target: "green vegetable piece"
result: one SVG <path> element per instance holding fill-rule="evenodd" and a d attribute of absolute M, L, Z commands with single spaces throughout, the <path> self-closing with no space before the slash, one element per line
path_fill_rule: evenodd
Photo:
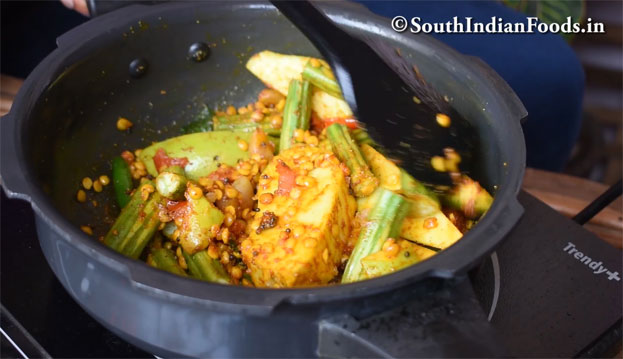
<path fill-rule="evenodd" d="M 351 180 L 350 185 L 354 192 L 356 197 L 365 197 L 370 195 L 379 186 L 379 181 L 374 175 L 365 160 L 359 148 L 353 139 L 351 138 L 347 127 L 341 124 L 335 123 L 327 128 L 327 135 L 332 147 L 333 151 L 339 159 L 349 168 Z"/>
<path fill-rule="evenodd" d="M 202 176 L 206 176 L 218 168 L 218 164 L 221 163 L 233 166 L 241 159 L 247 159 L 249 154 L 238 147 L 239 138 L 248 142 L 252 133 L 246 133 L 226 131 L 215 131 L 210 132 L 195 133 L 172 138 L 154 144 L 146 148 L 140 153 L 139 158 L 145 165 L 149 174 L 156 177 L 158 173 L 154 163 L 153 158 L 159 148 L 164 149 L 169 157 L 176 158 L 185 158 L 189 161 L 184 170 L 188 179 L 196 181 Z"/>
<path fill-rule="evenodd" d="M 156 190 L 164 197 L 174 200 L 180 200 L 184 198 L 184 193 L 186 189 L 187 180 L 183 173 L 183 169 L 178 166 L 172 166 L 162 171 L 155 179 Z"/>
<path fill-rule="evenodd" d="M 331 95 L 336 98 L 343 99 L 340 86 L 339 86 L 338 82 L 334 79 L 330 70 L 322 66 L 314 67 L 308 62 L 303 71 L 302 76 L 303 79 L 308 81 L 317 87 Z"/>
<path fill-rule="evenodd" d="M 387 189 L 403 195 L 412 202 L 410 216 L 421 217 L 440 210 L 439 201 L 434 193 L 430 191 L 423 185 L 412 177 L 404 170 L 388 159 L 369 145 L 364 144 L 359 147 L 365 159 L 374 174 L 379 180 L 380 186 Z"/>
<path fill-rule="evenodd" d="M 115 195 L 116 201 L 120 208 L 124 208 L 130 200 L 130 196 L 129 194 L 133 187 L 132 176 L 128 165 L 123 158 L 119 157 L 114 157 L 112 163 L 112 174 L 113 184 Z"/>
<path fill-rule="evenodd" d="M 195 118 L 195 120 L 190 123 L 182 128 L 182 133 L 187 134 L 212 131 L 213 127 L 212 121 L 214 114 L 209 107 L 205 106 L 202 110 Z"/>
<path fill-rule="evenodd" d="M 358 128 L 351 131 L 351 136 L 359 146 L 366 144 L 374 148 L 378 151 L 381 147 L 371 138 L 366 130 L 361 128 Z"/>
<path fill-rule="evenodd" d="M 167 238 L 171 240 L 173 240 L 173 236 L 174 232 L 178 229 L 174 221 L 169 221 L 171 222 L 167 222 L 161 232 Z"/>
<path fill-rule="evenodd" d="M 251 119 L 252 112 L 248 112 L 244 114 L 216 116 L 214 120 L 214 130 L 219 131 L 226 130 L 224 131 L 247 132 L 253 132 L 256 128 L 260 128 L 269 135 L 274 135 L 279 136 L 281 132 L 281 129 L 277 129 L 273 127 L 270 121 L 266 118 L 261 121 L 256 122 Z"/>
<path fill-rule="evenodd" d="M 296 129 L 308 130 L 309 126 L 311 113 L 311 87 L 308 81 L 291 80 L 289 86 L 284 109 L 280 141 L 280 151 L 286 150 L 292 146 L 293 142 L 293 136 Z"/>
<path fill-rule="evenodd" d="M 270 136 L 269 134 L 268 139 L 275 147 L 274 153 L 279 153 L 280 147 L 280 137 Z"/>
<path fill-rule="evenodd" d="M 213 205 L 203 196 L 196 199 L 188 198 L 188 204 L 189 208 L 188 215 L 184 217 L 180 231 L 180 243 L 184 250 L 191 254 L 204 249 L 208 246 L 210 239 L 210 230 L 213 225 L 221 225 L 224 219 L 223 213 Z"/>
<path fill-rule="evenodd" d="M 423 217 L 439 211 L 440 209 L 439 199 L 435 193 L 431 191 L 401 168 L 401 183 L 403 195 L 410 201 L 411 205 L 409 213 L 409 217 Z"/>
<path fill-rule="evenodd" d="M 443 249 L 447 248 L 452 245 L 462 237 L 462 233 L 459 230 L 441 210 L 436 211 L 438 212 L 431 213 L 421 217 L 411 216 L 409 213 L 404 220 L 401 228 L 400 237 L 407 239 L 414 242 L 434 248 Z"/>
<path fill-rule="evenodd" d="M 394 272 L 417 263 L 435 254 L 435 251 L 405 240 L 398 240 L 394 245 L 399 247 L 398 252 L 380 250 L 367 256 L 361 260 L 362 270 L 362 279 L 367 279 L 384 275 Z"/>
<path fill-rule="evenodd" d="M 159 269 L 175 274 L 182 276 L 187 276 L 187 273 L 180 266 L 177 260 L 175 253 L 171 250 L 164 248 L 158 248 L 152 250 L 148 258 L 147 263 L 152 266 Z"/>
<path fill-rule="evenodd" d="M 135 259 L 139 257 L 143 250 L 158 228 L 161 223 L 158 216 L 159 204 L 162 200 L 161 195 L 155 191 L 152 181 L 147 181 L 141 184 L 131 197 L 129 203 L 125 206 L 109 231 L 104 238 L 104 243 L 113 249 L 127 256 Z"/>
<path fill-rule="evenodd" d="M 361 260 L 370 254 L 380 251 L 386 239 L 391 238 L 396 238 L 400 231 L 402 223 L 409 209 L 409 202 L 401 196 L 383 188 L 378 188 L 378 196 L 375 196 L 376 201 L 373 205 L 368 215 L 365 226 L 363 226 L 360 234 L 355 246 L 347 263 L 342 279 L 342 283 L 347 283 L 362 280 L 362 265 Z"/>
<path fill-rule="evenodd" d="M 463 176 L 457 185 L 444 197 L 444 203 L 449 207 L 462 211 L 468 219 L 476 219 L 483 215 L 490 207 L 493 202 L 493 197 L 477 182 L 467 176 Z"/>
<path fill-rule="evenodd" d="M 230 279 L 227 273 L 218 259 L 212 259 L 208 254 L 206 250 L 203 250 L 191 255 L 184 251 L 182 251 L 192 277 L 205 281 L 214 282 L 225 284 L 230 284 Z"/>

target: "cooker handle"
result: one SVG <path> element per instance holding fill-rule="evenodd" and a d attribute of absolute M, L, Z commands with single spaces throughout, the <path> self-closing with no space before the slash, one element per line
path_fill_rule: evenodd
<path fill-rule="evenodd" d="M 452 279 L 429 278 L 416 287 L 407 304 L 393 308 L 385 312 L 357 320 L 349 316 L 342 316 L 322 320 L 319 324 L 318 356 L 332 358 L 357 358 L 448 357 L 507 357 L 508 353 L 488 321 L 477 299 L 467 275 Z M 391 297 L 384 300 L 391 301 Z"/>
<path fill-rule="evenodd" d="M 131 5 L 139 4 L 144 5 L 151 5 L 157 3 L 162 3 L 163 1 L 136 0 L 122 0 L 124 1 L 116 0 L 87 0 L 87 5 L 89 12 L 90 17 L 96 17 L 101 15 L 115 10 L 124 7 Z"/>
<path fill-rule="evenodd" d="M 523 123 L 528 116 L 528 112 L 519 98 L 507 82 L 485 62 L 480 58 L 476 56 L 464 55 L 468 62 L 472 63 L 477 70 L 488 82 L 492 83 L 497 90 L 498 94 L 504 99 L 510 113 L 516 116 L 517 120 Z"/>
<path fill-rule="evenodd" d="M 30 196 L 27 192 L 25 184 L 24 173 L 22 166 L 23 161 L 17 157 L 19 152 L 16 142 L 22 139 L 16 128 L 15 119 L 10 113 L 0 118 L 0 183 L 9 198 L 19 198 L 30 202 Z"/>

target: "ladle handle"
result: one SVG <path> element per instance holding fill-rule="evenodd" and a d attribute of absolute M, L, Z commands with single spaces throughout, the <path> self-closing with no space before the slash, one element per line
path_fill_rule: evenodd
<path fill-rule="evenodd" d="M 345 48 L 344 44 L 348 44 L 354 41 L 352 37 L 339 28 L 325 15 L 314 6 L 310 1 L 304 0 L 271 0 L 272 4 L 298 28 L 315 46 L 329 63 L 333 64 L 334 61 L 340 62 L 340 59 L 351 56 L 349 45 Z"/>
<path fill-rule="evenodd" d="M 163 2 L 161 1 L 137 0 L 86 0 L 87 5 L 89 12 L 89 16 L 93 18 L 126 6 L 137 4 L 146 5 L 150 5 Z"/>

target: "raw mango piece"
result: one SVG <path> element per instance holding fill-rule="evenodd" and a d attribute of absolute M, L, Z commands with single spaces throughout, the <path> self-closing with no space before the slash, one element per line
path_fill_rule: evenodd
<path fill-rule="evenodd" d="M 392 244 L 400 249 L 388 248 L 369 255 L 361 260 L 363 279 L 367 279 L 388 274 L 420 262 L 434 255 L 436 252 L 434 251 L 406 240 L 399 240 Z"/>
<path fill-rule="evenodd" d="M 440 210 L 439 203 L 435 195 L 431 192 L 423 185 L 403 170 L 372 147 L 366 144 L 361 144 L 361 151 L 375 176 L 379 178 L 381 187 L 403 195 L 411 201 L 410 217 L 418 217 L 430 215 Z"/>
<path fill-rule="evenodd" d="M 410 211 L 410 217 L 421 217 L 431 215 L 437 212 L 441 209 L 437 196 L 418 181 L 408 174 L 405 170 L 401 169 L 401 193 L 411 201 L 412 205 Z"/>
<path fill-rule="evenodd" d="M 370 146 L 366 144 L 359 146 L 365 158 L 375 176 L 379 178 L 379 185 L 382 187 L 395 192 L 400 193 L 402 189 L 401 182 L 401 169 Z"/>
<path fill-rule="evenodd" d="M 401 228 L 400 236 L 409 240 L 435 248 L 444 249 L 453 244 L 461 238 L 462 234 L 450 220 L 440 210 L 431 215 L 420 217 L 406 217 Z"/>
<path fill-rule="evenodd" d="M 344 174 L 336 157 L 330 152 L 319 148 L 297 144 L 273 158 L 261 176 L 268 176 L 267 183 L 258 185 L 259 211 L 250 225 L 250 235 L 240 246 L 244 262 L 250 268 L 253 282 L 258 287 L 283 287 L 317 285 L 326 284 L 338 274 L 337 268 L 341 261 L 351 229 L 356 207 L 354 198 L 350 195 Z M 278 189 L 290 188 L 286 183 L 291 183 L 291 170 L 298 176 L 305 174 L 305 181 L 299 180 L 299 185 L 294 184 L 286 195 Z M 276 223 L 272 222 L 262 230 L 261 224 L 267 212 L 277 217 Z M 317 167 L 308 171 L 302 167 L 310 160 L 317 160 Z M 272 195 L 271 203 L 263 203 L 262 196 Z M 287 166 L 287 171 L 282 167 L 277 166 Z"/>
<path fill-rule="evenodd" d="M 264 83 L 268 87 L 276 90 L 286 96 L 288 92 L 289 84 L 292 79 L 301 80 L 303 71 L 306 65 L 311 58 L 309 57 L 293 55 L 285 55 L 270 51 L 262 51 L 252 56 L 246 64 L 246 68 Z"/>
<path fill-rule="evenodd" d="M 354 116 L 352 111 L 346 102 L 331 95 L 323 91 L 317 90 L 312 95 L 311 104 L 312 102 L 312 111 L 314 111 L 317 117 L 323 120 L 353 118 Z"/>
<path fill-rule="evenodd" d="M 281 54 L 270 51 L 262 51 L 252 56 L 246 64 L 246 68 L 265 84 L 267 87 L 275 89 L 285 96 L 287 95 L 289 84 L 292 79 L 301 80 L 304 69 L 311 57 Z M 317 88 L 312 95 L 312 109 L 318 118 L 323 119 L 329 119 L 352 118 L 353 114 L 348 105 L 344 100 L 335 97 Z"/>
<path fill-rule="evenodd" d="M 187 178 L 196 181 L 199 177 L 206 176 L 216 170 L 219 163 L 234 166 L 239 159 L 247 159 L 249 156 L 248 152 L 241 150 L 238 145 L 238 140 L 242 139 L 248 142 L 252 134 L 227 131 L 214 131 L 195 133 L 171 138 L 164 141 L 153 144 L 142 151 L 138 157 L 145 165 L 149 174 L 156 177 L 158 173 L 154 163 L 153 158 L 159 148 L 164 149 L 168 157 L 175 158 L 186 158 L 188 162 L 184 169 Z"/>

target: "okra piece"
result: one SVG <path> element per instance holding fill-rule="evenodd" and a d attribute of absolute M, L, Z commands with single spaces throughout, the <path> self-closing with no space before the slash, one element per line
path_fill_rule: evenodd
<path fill-rule="evenodd" d="M 315 86 L 335 97 L 341 99 L 343 98 L 340 87 L 338 83 L 333 76 L 330 69 L 326 68 L 322 65 L 317 67 L 312 66 L 310 61 L 308 62 L 303 71 L 302 76 L 303 79 L 308 81 Z"/>
<path fill-rule="evenodd" d="M 305 130 L 309 129 L 311 110 L 311 87 L 308 81 L 291 80 L 290 82 L 283 114 L 283 118 L 280 141 L 280 151 L 286 150 L 292 146 L 293 142 L 293 136 L 296 129 L 300 129 Z"/>
<path fill-rule="evenodd" d="M 483 215 L 490 207 L 493 201 L 493 197 L 477 182 L 467 176 L 462 176 L 462 177 L 453 189 L 445 196 L 444 201 L 447 206 L 462 211 L 468 219 L 476 219 Z"/>
<path fill-rule="evenodd" d="M 341 124 L 335 123 L 328 127 L 326 132 L 332 147 L 333 151 L 342 162 L 349 168 L 351 180 L 350 185 L 354 192 L 356 197 L 365 197 L 371 194 L 379 186 L 379 180 L 374 175 L 365 160 L 359 148 L 353 139 L 351 138 L 347 127 Z"/>
<path fill-rule="evenodd" d="M 383 188 L 378 188 L 379 193 L 376 197 L 377 201 L 370 211 L 349 259 L 346 266 L 342 279 L 342 283 L 349 283 L 363 279 L 362 272 L 362 265 L 361 260 L 371 254 L 380 251 L 386 239 L 391 238 L 397 239 L 403 221 L 409 209 L 409 202 L 401 196 Z"/>
<path fill-rule="evenodd" d="M 120 157 L 114 157 L 112 163 L 112 174 L 113 184 L 115 195 L 116 201 L 120 208 L 124 208 L 130 200 L 130 196 L 129 194 L 133 187 L 132 177 L 130 169 L 128 165 L 124 159 Z"/>
<path fill-rule="evenodd" d="M 370 254 L 361 260 L 362 268 L 362 279 L 368 279 L 388 274 L 405 268 L 433 256 L 436 252 L 425 247 L 401 239 L 397 240 L 392 243 L 393 248 L 389 250 L 381 250 L 375 253 Z"/>
<path fill-rule="evenodd" d="M 135 259 L 139 257 L 141 253 L 156 231 L 161 222 L 158 215 L 159 205 L 162 200 L 162 196 L 156 191 L 152 181 L 146 181 L 137 188 L 127 205 L 122 210 L 120 214 L 111 228 L 104 238 L 104 243 L 113 249 L 127 256 Z"/>
<path fill-rule="evenodd" d="M 182 276 L 187 276 L 187 273 L 180 266 L 178 262 L 177 258 L 175 254 L 172 250 L 164 248 L 156 248 L 158 249 L 153 249 L 148 257 L 147 263 L 152 266 L 159 269 L 175 274 Z"/>
<path fill-rule="evenodd" d="M 225 284 L 229 284 L 230 282 L 229 276 L 218 259 L 214 259 L 209 256 L 206 250 L 203 250 L 191 255 L 184 251 L 183 254 L 192 277 L 205 281 L 214 282 Z"/>
<path fill-rule="evenodd" d="M 365 144 L 366 144 L 378 150 L 379 149 L 379 145 L 371 138 L 366 130 L 361 128 L 357 128 L 357 129 L 352 130 L 351 134 L 356 143 L 361 146 Z"/>
<path fill-rule="evenodd" d="M 210 242 L 210 235 L 212 226 L 220 226 L 224 220 L 224 216 L 222 212 L 208 201 L 203 195 L 195 199 L 188 196 L 188 214 L 183 217 L 182 224 L 180 228 L 179 242 L 182 247 L 186 252 L 193 254 L 206 248 Z"/>
<path fill-rule="evenodd" d="M 216 116 L 214 122 L 214 131 L 220 131 L 224 130 L 240 132 L 252 132 L 259 127 L 267 134 L 279 136 L 281 132 L 281 128 L 274 128 L 268 119 L 256 122 L 251 119 L 252 112 L 248 112 L 240 115 L 230 115 Z"/>
<path fill-rule="evenodd" d="M 163 170 L 155 179 L 156 190 L 164 197 L 174 200 L 180 200 L 184 198 L 184 193 L 186 189 L 187 180 L 184 174 L 184 170 L 178 166 L 172 166 Z"/>

